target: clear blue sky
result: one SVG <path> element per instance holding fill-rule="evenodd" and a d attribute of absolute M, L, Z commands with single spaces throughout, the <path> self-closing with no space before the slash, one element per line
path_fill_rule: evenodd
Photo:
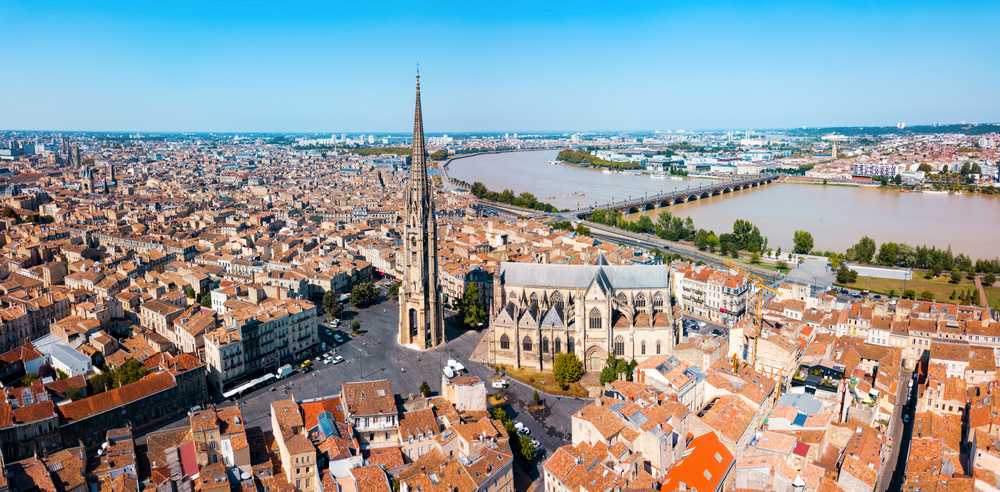
<path fill-rule="evenodd" d="M 854 125 L 878 125 L 1000 121 L 1000 37 L 995 34 L 1000 2 L 814 2 L 651 2 L 647 1 L 501 2 L 237 2 L 189 1 L 58 2 L 39 0 L 0 0 L 0 40 L 4 60 L 0 74 L 0 129 L 183 131 L 400 132 L 411 130 L 415 63 L 420 62 L 426 131 L 431 132 L 562 130 L 656 130 Z"/>

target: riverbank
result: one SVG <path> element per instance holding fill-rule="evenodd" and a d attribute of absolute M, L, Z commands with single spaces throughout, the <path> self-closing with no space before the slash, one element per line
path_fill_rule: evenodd
<path fill-rule="evenodd" d="M 924 292 L 930 292 L 933 296 L 933 301 L 947 303 L 957 303 L 957 293 L 971 290 L 976 293 L 976 299 L 978 299 L 978 292 L 974 281 L 963 276 L 960 282 L 956 284 L 950 282 L 950 277 L 940 277 L 927 279 L 923 272 L 915 272 L 914 278 L 906 281 L 902 280 L 860 276 L 855 283 L 834 283 L 838 286 L 858 290 L 866 290 L 870 292 L 887 296 L 892 295 L 899 297 L 907 290 L 912 290 L 918 300 Z M 1000 286 L 983 287 L 990 307 L 1000 310 Z M 956 292 L 956 300 L 951 299 L 951 293 Z"/>

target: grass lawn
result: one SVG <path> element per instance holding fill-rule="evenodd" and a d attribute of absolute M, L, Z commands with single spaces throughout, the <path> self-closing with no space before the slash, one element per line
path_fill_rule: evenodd
<path fill-rule="evenodd" d="M 774 263 L 770 263 L 763 260 L 760 263 L 752 264 L 748 258 L 737 258 L 725 257 L 727 260 L 743 264 L 762 268 L 775 271 L 786 274 L 792 270 L 792 267 L 782 268 L 778 268 Z"/>
<path fill-rule="evenodd" d="M 954 301 L 949 299 L 952 292 L 971 289 L 976 290 L 974 282 L 964 277 L 957 285 L 950 282 L 950 276 L 946 275 L 930 279 L 925 278 L 923 272 L 914 272 L 913 279 L 905 282 L 905 289 L 914 291 L 918 298 L 922 292 L 929 291 L 933 294 L 936 301 L 949 303 Z M 904 288 L 904 281 L 900 280 L 860 276 L 854 284 L 843 284 L 843 286 L 852 289 L 867 290 L 871 292 L 886 295 L 894 289 L 897 296 L 902 295 Z M 986 287 L 985 289 L 990 305 L 1000 305 L 1000 287 Z"/>
<path fill-rule="evenodd" d="M 563 390 L 555 380 L 551 372 L 540 372 L 527 369 L 517 369 L 505 368 L 506 376 L 507 376 L 522 382 L 548 394 L 560 396 L 587 397 L 589 393 L 577 383 L 570 383 L 567 390 Z"/>

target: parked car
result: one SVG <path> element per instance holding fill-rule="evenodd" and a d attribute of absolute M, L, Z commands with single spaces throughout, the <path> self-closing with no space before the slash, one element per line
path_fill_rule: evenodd
<path fill-rule="evenodd" d="M 334 334 L 333 336 L 334 340 L 338 343 L 343 343 L 344 341 L 343 336 L 342 338 L 340 334 Z"/>
<path fill-rule="evenodd" d="M 493 380 L 491 384 L 494 389 L 506 389 L 509 385 L 508 381 L 506 379 L 500 378 L 502 379 L 497 379 Z"/>
<path fill-rule="evenodd" d="M 333 361 L 333 357 L 327 355 L 323 357 L 323 362 L 324 364 L 328 364 L 332 362 Z"/>
<path fill-rule="evenodd" d="M 707 325 L 707 323 L 703 321 L 699 321 L 698 324 L 699 327 L 702 328 L 706 327 Z"/>
<path fill-rule="evenodd" d="M 326 328 L 324 331 L 324 332 L 327 336 L 331 336 L 333 335 L 333 331 L 329 328 Z"/>
<path fill-rule="evenodd" d="M 334 357 L 332 362 L 334 363 L 332 364 L 338 364 L 344 362 L 344 358 L 343 357 L 338 355 L 339 356 Z"/>

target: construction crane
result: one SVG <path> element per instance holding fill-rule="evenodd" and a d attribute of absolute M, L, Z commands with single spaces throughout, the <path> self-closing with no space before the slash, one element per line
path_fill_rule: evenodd
<path fill-rule="evenodd" d="M 764 289 L 780 296 L 781 294 L 770 286 L 767 280 L 755 274 L 749 270 L 726 260 L 721 260 L 728 266 L 747 278 L 756 289 L 756 306 L 753 317 L 753 321 L 755 326 L 754 345 L 750 363 L 751 367 L 755 367 L 756 363 L 757 349 L 757 342 L 763 330 L 763 305 Z M 734 370 L 738 369 L 734 364 Z"/>

